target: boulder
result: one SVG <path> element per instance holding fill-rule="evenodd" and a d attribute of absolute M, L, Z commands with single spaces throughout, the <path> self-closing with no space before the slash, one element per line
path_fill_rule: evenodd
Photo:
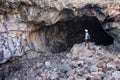
<path fill-rule="evenodd" d="M 50 79 L 52 80 L 54 80 L 58 79 L 59 76 L 58 75 L 56 72 L 52 72 L 54 73 L 50 74 Z"/>
<path fill-rule="evenodd" d="M 91 67 L 90 65 L 90 72 L 98 72 L 99 69 L 98 69 L 96 65 L 92 65 Z"/>
<path fill-rule="evenodd" d="M 107 62 L 106 68 L 110 70 L 116 70 L 116 64 L 113 62 L 109 62 L 108 64 Z"/>
<path fill-rule="evenodd" d="M 67 72 L 67 71 L 71 70 L 71 68 L 69 64 L 63 64 L 62 66 L 61 64 L 61 69 L 63 72 Z"/>
<path fill-rule="evenodd" d="M 66 74 L 68 75 L 66 76 L 73 77 L 75 74 L 75 69 L 73 69 L 69 70 Z"/>
<path fill-rule="evenodd" d="M 97 66 L 99 68 L 105 68 L 106 66 L 106 62 L 104 61 L 102 61 L 98 63 Z"/>

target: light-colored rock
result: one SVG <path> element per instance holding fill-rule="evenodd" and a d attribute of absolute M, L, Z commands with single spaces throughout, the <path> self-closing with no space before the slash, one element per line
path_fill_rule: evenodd
<path fill-rule="evenodd" d="M 67 80 L 74 80 L 74 77 L 68 77 Z"/>
<path fill-rule="evenodd" d="M 90 72 L 98 72 L 98 67 L 97 69 L 96 65 L 92 65 L 91 67 L 90 65 Z"/>
<path fill-rule="evenodd" d="M 106 67 L 109 69 L 116 70 L 116 66 L 114 62 L 109 62 L 111 63 L 107 63 Z"/>
<path fill-rule="evenodd" d="M 44 64 L 42 63 L 37 62 L 36 64 L 36 68 L 42 68 Z"/>
<path fill-rule="evenodd" d="M 105 68 L 106 66 L 106 62 L 104 61 L 102 61 L 98 63 L 97 66 L 99 68 Z"/>
<path fill-rule="evenodd" d="M 55 80 L 59 77 L 57 73 L 55 72 L 54 72 L 50 75 L 50 79 Z"/>
<path fill-rule="evenodd" d="M 66 74 L 68 75 L 66 76 L 73 77 L 75 73 L 75 69 L 71 69 L 73 70 L 69 70 Z"/>
<path fill-rule="evenodd" d="M 112 73 L 112 76 L 116 78 L 114 79 L 120 79 L 120 71 L 116 71 Z"/>
<path fill-rule="evenodd" d="M 115 72 L 110 72 L 112 73 L 104 77 L 104 80 L 119 80 L 120 78 L 120 71 L 113 71 Z"/>
<path fill-rule="evenodd" d="M 32 59 L 38 57 L 39 57 L 40 54 L 34 51 L 33 51 L 29 53 L 28 52 L 27 57 L 28 59 Z"/>
<path fill-rule="evenodd" d="M 116 61 L 118 62 L 115 62 L 117 70 L 119 71 L 120 69 L 120 61 Z"/>
<path fill-rule="evenodd" d="M 9 59 L 10 59 L 12 55 L 8 49 L 6 50 L 4 46 L 3 49 L 3 53 L 2 51 L 3 57 L 3 58 L 0 62 L 0 63 L 4 63 L 5 62 Z"/>
<path fill-rule="evenodd" d="M 100 80 L 106 75 L 102 72 L 92 72 L 91 75 L 95 77 L 95 78 L 99 80 L 100 78 Z"/>
<path fill-rule="evenodd" d="M 71 68 L 69 64 L 65 64 L 61 65 L 61 70 L 63 70 L 65 72 L 69 71 L 70 69 L 71 71 Z"/>
<path fill-rule="evenodd" d="M 46 67 L 51 67 L 51 62 L 49 60 L 45 62 Z"/>
<path fill-rule="evenodd" d="M 117 57 L 120 59 L 120 55 L 119 53 Z"/>
<path fill-rule="evenodd" d="M 34 80 L 41 80 L 43 79 L 39 76 L 36 76 L 36 79 Z"/>
<path fill-rule="evenodd" d="M 14 78 L 14 80 L 20 80 L 18 78 Z"/>

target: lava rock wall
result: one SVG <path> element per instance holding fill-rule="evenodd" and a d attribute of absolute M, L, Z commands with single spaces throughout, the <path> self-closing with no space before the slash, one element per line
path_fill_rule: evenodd
<path fill-rule="evenodd" d="M 18 56 L 22 56 L 26 51 L 30 50 L 34 50 L 42 52 L 59 52 L 61 49 L 61 45 L 63 49 L 66 47 L 66 42 L 65 44 L 66 38 L 66 34 L 68 34 L 63 31 L 68 30 L 63 28 L 62 27 L 62 31 L 61 28 L 57 25 L 53 25 L 60 21 L 66 21 L 71 19 L 77 16 L 81 16 L 85 15 L 92 16 L 96 16 L 101 23 L 104 23 L 103 28 L 106 29 L 110 29 L 106 26 L 108 26 L 110 22 L 104 22 L 107 16 L 111 16 L 106 19 L 113 18 L 114 20 L 115 21 L 111 23 L 114 24 L 114 22 L 117 22 L 119 24 L 120 14 L 119 8 L 120 9 L 119 1 L 117 0 L 112 1 L 106 0 L 108 1 L 94 0 L 85 0 L 87 1 L 79 0 L 32 0 L 0 0 L 0 63 L 4 63 L 5 62 L 12 57 Z M 114 31 L 111 31 L 111 35 L 113 35 L 114 36 Z M 117 34 L 120 32 L 116 32 L 115 34 Z M 119 28 L 119 26 L 118 24 L 117 28 Z M 119 36 L 116 38 L 119 39 Z M 56 27 L 51 27 L 54 26 Z"/>

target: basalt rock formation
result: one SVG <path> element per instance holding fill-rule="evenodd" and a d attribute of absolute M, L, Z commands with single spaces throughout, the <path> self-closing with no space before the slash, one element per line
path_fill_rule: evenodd
<path fill-rule="evenodd" d="M 50 52 L 54 53 L 66 50 L 67 49 L 72 47 L 74 43 L 79 43 L 84 41 L 84 29 L 88 29 L 91 35 L 91 41 L 96 43 L 98 45 L 108 45 L 113 43 L 119 46 L 120 40 L 120 34 L 119 36 L 120 30 L 119 32 L 120 26 L 120 1 L 118 0 L 84 0 L 86 1 L 80 0 L 0 0 L 0 63 L 4 63 L 5 62 L 12 57 L 18 56 L 22 56 L 25 52 L 29 50 L 33 50 L 43 52 Z"/>

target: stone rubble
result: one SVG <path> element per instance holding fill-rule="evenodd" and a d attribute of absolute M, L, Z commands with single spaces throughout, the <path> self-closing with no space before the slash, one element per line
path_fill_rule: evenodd
<path fill-rule="evenodd" d="M 45 54 L 33 51 L 31 51 L 27 53 L 22 57 L 12 62 L 8 62 L 7 65 L 1 65 L 0 70 L 0 74 L 4 74 L 0 76 L 0 79 L 17 80 L 119 80 L 120 78 L 120 73 L 119 69 L 120 63 L 120 58 L 115 55 L 108 53 L 100 53 L 96 54 L 96 51 L 87 49 L 84 45 L 80 44 L 75 44 L 69 53 L 67 52 L 58 53 L 54 54 Z M 99 52 L 103 52 L 107 52 L 107 50 L 105 51 L 105 47 L 102 47 Z M 74 55 L 81 55 L 83 56 L 76 58 L 78 59 L 71 57 Z M 98 47 L 94 45 L 95 49 L 96 48 Z M 35 55 L 32 55 L 32 53 L 35 53 Z M 76 52 L 74 54 L 74 51 L 78 51 Z M 68 54 L 72 56 L 67 56 Z"/>

